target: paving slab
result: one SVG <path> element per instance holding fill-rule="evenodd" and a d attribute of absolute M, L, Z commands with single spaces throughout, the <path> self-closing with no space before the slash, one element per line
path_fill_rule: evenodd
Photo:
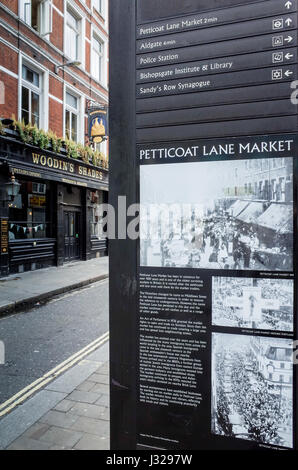
<path fill-rule="evenodd" d="M 80 440 L 83 435 L 82 433 L 73 430 L 65 429 L 53 426 L 40 438 L 40 441 L 61 446 L 73 447 Z"/>
<path fill-rule="evenodd" d="M 77 366 L 71 369 L 61 376 L 49 384 L 45 389 L 58 392 L 62 392 L 67 394 L 71 393 L 74 389 L 90 376 L 93 372 L 97 370 L 99 364 L 91 362 L 85 363 L 87 362 L 80 362 Z"/>
<path fill-rule="evenodd" d="M 24 433 L 23 433 L 22 437 L 31 438 L 29 439 L 37 440 L 48 430 L 50 426 L 41 422 L 38 422 L 34 424 Z"/>
<path fill-rule="evenodd" d="M 69 412 L 62 412 L 55 410 L 51 410 L 47 413 L 40 419 L 39 423 L 48 424 L 46 425 L 67 428 L 71 427 L 77 420 L 78 416 Z"/>
<path fill-rule="evenodd" d="M 69 400 L 74 401 L 91 404 L 95 403 L 101 396 L 101 392 L 97 393 L 84 391 L 76 390 L 75 389 L 68 397 Z"/>
<path fill-rule="evenodd" d="M 73 406 L 73 402 L 67 399 L 65 399 L 63 400 L 55 406 L 54 410 L 65 412 L 69 411 L 72 406 Z"/>
<path fill-rule="evenodd" d="M 101 419 L 105 412 L 105 407 L 100 405 L 91 404 L 76 402 L 74 402 L 74 406 L 70 409 L 70 412 L 75 414 L 79 416 Z"/>
<path fill-rule="evenodd" d="M 51 445 L 50 443 L 43 442 L 36 440 L 24 437 L 19 438 L 19 439 L 9 446 L 7 450 L 49 450 Z"/>
<path fill-rule="evenodd" d="M 88 380 L 86 381 L 81 384 L 77 386 L 76 390 L 83 391 L 87 391 L 87 392 L 91 390 L 93 388 L 94 384 L 94 382 L 88 381 Z"/>
<path fill-rule="evenodd" d="M 108 438 L 110 434 L 110 429 L 109 422 L 96 419 L 87 417 L 79 417 L 77 421 L 73 424 L 71 428 L 75 430 L 94 435 L 103 437 Z"/>
<path fill-rule="evenodd" d="M 107 342 L 93 353 L 47 386 L 57 388 L 57 390 L 44 389 L 28 400 L 0 421 L 0 448 L 10 450 L 110 450 L 109 394 L 105 394 L 90 392 L 88 388 L 102 385 L 107 387 L 107 385 L 90 381 L 90 377 L 94 374 L 105 377 L 109 367 L 108 354 L 109 346 Z M 96 394 L 96 404 L 82 402 L 81 399 L 94 399 Z"/>
<path fill-rule="evenodd" d="M 108 394 L 109 392 L 109 385 L 97 382 L 96 382 L 91 390 L 91 392 L 95 393 L 104 394 Z M 92 378 L 89 379 L 92 380 Z"/>
<path fill-rule="evenodd" d="M 103 395 L 99 398 L 95 404 L 97 405 L 106 406 L 104 407 L 109 407 L 110 402 L 110 398 L 109 395 L 105 395 L 107 394 Z"/>
<path fill-rule="evenodd" d="M 0 421 L 0 449 L 4 449 L 9 446 L 12 442 L 25 432 L 28 428 L 39 420 L 48 410 L 53 408 L 59 402 L 66 397 L 65 393 L 43 390 L 37 394 L 14 410 Z"/>
<path fill-rule="evenodd" d="M 95 436 L 91 435 L 87 435 L 85 434 L 79 441 L 75 446 L 74 449 L 79 450 L 109 450 L 109 443 L 108 439 L 103 438 L 99 438 Z"/>

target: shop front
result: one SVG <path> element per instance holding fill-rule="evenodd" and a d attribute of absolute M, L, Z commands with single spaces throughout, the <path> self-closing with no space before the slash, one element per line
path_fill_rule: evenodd
<path fill-rule="evenodd" d="M 1 244 L 0 276 L 59 265 L 77 260 L 86 260 L 107 255 L 107 242 L 104 225 L 102 204 L 108 203 L 108 170 L 104 166 L 99 167 L 71 158 L 65 155 L 43 150 L 5 136 L 0 136 L 0 196 Z"/>

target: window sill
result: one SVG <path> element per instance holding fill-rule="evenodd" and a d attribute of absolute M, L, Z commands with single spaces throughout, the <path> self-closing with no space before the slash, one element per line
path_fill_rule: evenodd
<path fill-rule="evenodd" d="M 106 83 L 104 83 L 100 81 L 95 77 L 91 74 L 90 75 L 91 79 L 94 81 L 108 92 L 109 91 Z"/>
<path fill-rule="evenodd" d="M 51 32 L 45 35 L 43 35 L 40 33 L 38 31 L 23 20 L 20 18 L 19 17 L 19 21 L 25 26 L 39 38 L 46 42 L 46 43 L 51 44 L 50 40 L 46 38 L 46 36 L 50 36 Z"/>
<path fill-rule="evenodd" d="M 98 10 L 97 9 L 96 7 L 93 7 L 94 10 L 100 18 L 105 24 L 106 20 L 106 19 L 104 15 Z"/>

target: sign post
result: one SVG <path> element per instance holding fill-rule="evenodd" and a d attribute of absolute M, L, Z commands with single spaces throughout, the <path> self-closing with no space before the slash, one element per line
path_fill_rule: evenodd
<path fill-rule="evenodd" d="M 118 211 L 118 238 L 110 241 L 111 425 L 111 449 L 167 450 L 258 449 L 297 449 L 297 375 L 294 346 L 297 335 L 297 187 L 298 139 L 297 103 L 297 0 L 226 0 L 220 9 L 216 0 L 137 0 L 111 0 L 111 40 L 110 133 L 111 137 L 110 204 L 118 208 L 118 196 L 126 196 L 128 223 L 133 214 L 131 205 L 139 204 L 139 236 L 137 240 L 121 230 Z"/>
<path fill-rule="evenodd" d="M 2 276 L 8 275 L 8 260 L 9 250 L 8 243 L 9 239 L 8 226 L 8 218 L 1 217 L 0 219 L 1 235 L 0 239 L 1 261 L 0 263 L 1 273 Z"/>

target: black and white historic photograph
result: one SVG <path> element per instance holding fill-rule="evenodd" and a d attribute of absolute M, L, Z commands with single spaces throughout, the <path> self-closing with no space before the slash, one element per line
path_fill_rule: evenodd
<path fill-rule="evenodd" d="M 152 165 L 143 165 L 140 169 L 141 234 L 140 257 L 142 266 L 244 270 L 273 271 L 292 271 L 293 267 L 293 158 L 271 158 L 269 159 L 256 159 Z"/>
<path fill-rule="evenodd" d="M 263 329 L 293 332 L 293 313 L 294 291 L 294 284 L 293 280 L 281 279 L 260 279 L 246 278 L 224 277 L 216 276 L 212 278 L 212 324 L 220 326 L 259 329 Z"/>
<path fill-rule="evenodd" d="M 212 333 L 212 434 L 256 441 L 260 443 L 292 448 L 293 444 L 293 373 L 292 358 L 293 346 L 291 340 L 238 335 Z"/>

